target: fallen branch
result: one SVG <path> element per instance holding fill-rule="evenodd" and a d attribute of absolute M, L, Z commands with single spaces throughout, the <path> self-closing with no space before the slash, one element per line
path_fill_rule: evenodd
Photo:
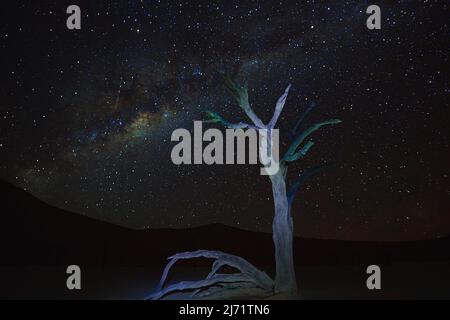
<path fill-rule="evenodd" d="M 271 292 L 273 292 L 274 282 L 266 273 L 256 268 L 246 260 L 240 257 L 218 251 L 204 250 L 197 250 L 199 251 L 179 253 L 167 258 L 170 260 L 164 270 L 156 292 L 151 295 L 150 299 L 160 299 L 166 296 L 177 292 L 190 291 L 194 290 L 192 297 L 208 296 L 214 293 L 221 296 L 227 296 L 233 292 L 235 293 L 239 291 L 238 289 L 247 293 L 251 291 L 260 295 L 267 295 Z M 195 281 L 183 281 L 176 283 L 164 288 L 170 270 L 177 261 L 196 258 L 208 258 L 215 259 L 211 270 L 206 279 Z M 220 274 L 216 273 L 224 266 L 229 266 L 237 269 L 240 273 L 224 274 Z M 232 286 L 234 290 L 230 290 Z M 224 290 L 228 293 L 223 292 Z"/>

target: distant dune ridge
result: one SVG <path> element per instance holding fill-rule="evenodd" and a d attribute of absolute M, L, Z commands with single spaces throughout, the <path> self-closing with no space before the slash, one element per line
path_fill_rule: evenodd
<path fill-rule="evenodd" d="M 0 181 L 1 202 L 0 259 L 0 268 L 36 266 L 64 266 L 70 264 L 76 264 L 103 268 L 118 267 L 149 268 L 155 273 L 155 277 L 159 276 L 168 256 L 178 252 L 206 249 L 219 250 L 241 256 L 270 274 L 274 270 L 272 234 L 246 231 L 223 225 L 217 224 L 188 229 L 132 230 L 59 209 L 48 205 L 22 190 L 5 182 Z M 323 240 L 296 238 L 294 244 L 296 268 L 301 272 L 302 268 L 323 267 L 339 268 L 345 266 L 363 267 L 370 264 L 444 264 L 450 266 L 450 237 L 440 239 L 406 242 L 367 242 Z M 194 262 L 189 265 L 206 266 L 205 261 Z"/>
<path fill-rule="evenodd" d="M 272 265 L 273 249 L 271 234 L 246 231 L 219 224 L 186 229 L 133 230 L 62 210 L 48 205 L 22 190 L 0 180 L 1 203 L 2 213 L 1 247 L 0 264 L 5 265 L 42 264 L 64 264 L 68 261 L 79 260 L 80 264 L 107 265 L 153 265 L 163 263 L 167 256 L 179 251 L 203 249 L 216 249 L 244 256 L 256 264 Z M 296 262 L 300 264 L 315 264 L 332 265 L 338 263 L 350 264 L 374 261 L 385 262 L 418 262 L 450 260 L 450 237 L 440 239 L 408 242 L 368 242 L 324 240 L 295 238 Z"/>

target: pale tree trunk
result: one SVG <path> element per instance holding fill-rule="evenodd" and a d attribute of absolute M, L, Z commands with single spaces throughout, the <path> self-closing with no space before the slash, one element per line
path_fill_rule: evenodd
<path fill-rule="evenodd" d="M 279 169 L 274 175 L 270 167 L 263 167 L 261 173 L 270 176 L 274 200 L 273 238 L 275 250 L 276 274 L 274 281 L 261 271 L 242 258 L 218 251 L 202 250 L 177 254 L 169 258 L 169 262 L 164 270 L 158 289 L 148 298 L 155 299 L 160 299 L 180 291 L 193 291 L 190 298 L 233 298 L 245 296 L 259 297 L 264 298 L 274 293 L 279 294 L 295 295 L 297 291 L 297 285 L 293 257 L 293 223 L 290 211 L 293 196 L 300 186 L 303 180 L 318 170 L 317 167 L 305 172 L 290 186 L 288 199 L 285 177 L 288 164 L 304 157 L 313 145 L 312 141 L 305 142 L 306 138 L 324 125 L 337 124 L 341 122 L 338 118 L 318 123 L 301 132 L 297 132 L 300 124 L 305 115 L 312 108 L 308 109 L 296 124 L 292 133 L 293 140 L 288 150 L 282 159 L 278 159 L 278 147 L 271 143 L 271 131 L 275 126 L 283 108 L 291 86 L 289 85 L 277 102 L 274 114 L 268 125 L 264 124 L 253 111 L 248 100 L 248 89 L 237 86 L 229 77 L 224 77 L 225 84 L 253 124 L 249 124 L 242 122 L 234 124 L 224 119 L 218 114 L 208 111 L 210 119 L 205 122 L 221 123 L 227 127 L 236 129 L 253 128 L 260 129 L 259 152 L 263 164 L 272 163 L 267 155 L 275 155 L 275 163 L 280 165 Z M 211 258 L 215 259 L 211 271 L 204 280 L 194 281 L 181 281 L 165 288 L 165 284 L 168 274 L 174 263 L 182 259 L 192 259 L 200 257 Z M 225 265 L 238 269 L 239 273 L 223 274 L 218 271 Z"/>
<path fill-rule="evenodd" d="M 277 174 L 270 176 L 272 184 L 275 210 L 272 228 L 273 228 L 273 238 L 275 249 L 276 272 L 275 285 L 275 293 L 283 293 L 296 294 L 297 290 L 297 285 L 293 257 L 293 223 L 288 204 L 285 180 L 280 169 Z"/>
<path fill-rule="evenodd" d="M 274 291 L 277 295 L 279 293 L 296 294 L 297 290 L 296 278 L 293 257 L 293 223 L 289 208 L 289 204 L 287 196 L 285 177 L 285 167 L 279 160 L 278 151 L 278 147 L 274 144 L 279 142 L 273 140 L 273 134 L 270 130 L 267 132 L 260 132 L 260 157 L 263 163 L 267 163 L 267 156 L 271 160 L 269 163 L 275 161 L 279 166 L 278 171 L 274 174 L 270 174 L 266 171 L 270 178 L 272 185 L 272 189 L 274 201 L 274 217 L 272 226 L 275 251 L 276 274 L 275 279 Z"/>

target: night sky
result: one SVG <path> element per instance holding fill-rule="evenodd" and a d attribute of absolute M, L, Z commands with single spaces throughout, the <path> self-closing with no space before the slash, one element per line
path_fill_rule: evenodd
<path fill-rule="evenodd" d="M 270 231 L 273 209 L 270 180 L 259 173 L 261 165 L 174 165 L 171 161 L 171 132 L 177 128 L 192 129 L 194 120 L 205 119 L 204 110 L 212 110 L 233 121 L 246 121 L 245 115 L 228 94 L 218 72 L 227 72 L 239 83 L 248 82 L 250 100 L 255 112 L 267 123 L 278 98 L 290 82 L 293 86 L 279 123 L 282 140 L 304 110 L 312 105 L 316 106 L 306 119 L 309 124 L 337 117 L 344 122 L 313 134 L 315 145 L 305 159 L 290 167 L 289 182 L 306 168 L 325 162 L 338 162 L 336 166 L 311 179 L 298 194 L 292 212 L 297 236 L 318 238 L 384 240 L 406 240 L 441 237 L 450 234 L 449 132 L 450 62 L 449 10 L 447 1 L 212 1 L 150 1 L 12 1 L 2 7 L 0 34 L 1 65 L 0 110 L 0 177 L 26 190 L 51 205 L 106 221 L 134 228 L 183 228 L 212 223 L 222 223 L 250 230 Z M 66 7 L 71 4 L 80 5 L 82 12 L 82 30 L 70 32 L 66 27 Z M 366 26 L 366 7 L 377 3 L 382 9 L 382 29 L 370 31 Z"/>

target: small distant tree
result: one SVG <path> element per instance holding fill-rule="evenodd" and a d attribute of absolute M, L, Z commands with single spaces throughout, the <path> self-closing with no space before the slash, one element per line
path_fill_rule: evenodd
<path fill-rule="evenodd" d="M 297 295 L 297 285 L 293 256 L 293 224 L 291 212 L 292 204 L 296 193 L 307 178 L 319 171 L 325 166 L 321 165 L 305 170 L 288 188 L 286 182 L 289 165 L 305 157 L 314 144 L 309 138 L 311 134 L 324 126 L 337 124 L 341 122 L 338 118 L 315 124 L 304 130 L 300 130 L 302 122 L 314 106 L 311 106 L 305 110 L 296 123 L 290 134 L 292 141 L 287 151 L 279 161 L 279 169 L 277 173 L 269 176 L 271 182 L 274 202 L 274 215 L 272 227 L 275 252 L 276 272 L 274 281 L 266 273 L 258 269 L 243 258 L 219 251 L 201 250 L 176 254 L 168 258 L 169 262 L 165 268 L 157 289 L 152 295 L 151 299 L 160 299 L 179 292 L 190 292 L 192 298 L 214 298 L 265 297 L 276 294 Z M 227 76 L 224 76 L 225 85 L 240 107 L 250 119 L 251 123 L 242 122 L 232 123 L 226 120 L 215 112 L 207 111 L 208 119 L 204 122 L 219 123 L 228 128 L 237 129 L 254 128 L 267 130 L 266 140 L 259 144 L 267 148 L 271 148 L 271 130 L 275 128 L 288 96 L 291 86 L 289 85 L 282 96 L 277 101 L 273 115 L 268 124 L 264 124 L 250 106 L 247 88 L 239 86 Z M 165 286 L 168 274 L 173 265 L 181 259 L 206 258 L 214 259 L 211 271 L 205 279 L 196 281 L 184 281 Z M 238 272 L 229 274 L 220 273 L 221 267 L 228 266 L 235 268 Z M 270 155 L 271 149 L 266 150 L 259 150 Z"/>

